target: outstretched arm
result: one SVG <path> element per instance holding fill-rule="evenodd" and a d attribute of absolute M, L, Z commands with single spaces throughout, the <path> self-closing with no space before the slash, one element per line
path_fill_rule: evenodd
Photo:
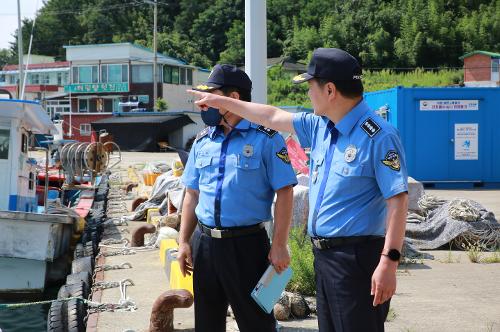
<path fill-rule="evenodd" d="M 211 107 L 227 110 L 250 121 L 278 131 L 287 132 L 294 134 L 295 133 L 292 121 L 294 115 L 290 113 L 273 106 L 262 104 L 247 102 L 219 95 L 191 90 L 186 91 L 199 98 L 195 103 L 203 112 L 206 108 Z"/>

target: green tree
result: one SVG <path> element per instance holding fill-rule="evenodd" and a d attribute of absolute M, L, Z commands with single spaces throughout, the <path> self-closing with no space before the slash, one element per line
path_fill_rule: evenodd
<path fill-rule="evenodd" d="M 240 65 L 244 64 L 245 56 L 245 42 L 244 37 L 245 33 L 244 24 L 241 20 L 235 20 L 233 24 L 226 34 L 227 41 L 226 44 L 226 48 L 220 55 L 219 63 L 226 63 L 231 64 Z"/>

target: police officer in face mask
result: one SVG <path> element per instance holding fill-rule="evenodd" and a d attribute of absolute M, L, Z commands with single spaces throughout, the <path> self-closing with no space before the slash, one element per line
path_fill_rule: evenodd
<path fill-rule="evenodd" d="M 320 331 L 383 331 L 390 301 L 396 289 L 396 271 L 404 238 L 408 200 L 408 189 L 406 165 L 404 151 L 397 130 L 378 116 L 364 101 L 361 68 L 357 60 L 347 52 L 334 48 L 319 48 L 314 51 L 306 73 L 295 76 L 293 83 L 307 83 L 309 87 L 308 94 L 314 109 L 314 114 L 299 113 L 292 114 L 271 106 L 251 103 L 197 91 L 191 92 L 200 99 L 194 103 L 204 109 L 208 106 L 224 108 L 251 121 L 279 130 L 297 134 L 302 146 L 311 148 L 311 175 L 310 179 L 308 232 L 314 244 L 318 321 Z"/>
<path fill-rule="evenodd" d="M 183 274 L 194 272 L 195 314 L 195 331 L 226 332 L 226 313 L 230 303 L 240 331 L 276 331 L 276 323 L 272 313 L 267 315 L 253 300 L 250 293 L 270 263 L 279 273 L 288 267 L 290 259 L 287 247 L 287 241 L 291 218 L 293 192 L 292 187 L 297 183 L 283 137 L 275 131 L 252 123 L 224 109 L 211 108 L 200 115 L 208 127 L 198 134 L 191 150 L 182 180 L 188 189 L 184 201 L 180 234 L 178 259 Z M 197 86 L 196 90 L 241 100 L 250 101 L 252 83 L 246 73 L 231 65 L 216 65 L 210 75 L 207 83 Z M 263 223 L 271 219 L 271 206 L 276 192 L 277 197 L 275 206 L 273 239 L 271 247 Z M 194 231 L 192 246 L 188 243 Z"/>

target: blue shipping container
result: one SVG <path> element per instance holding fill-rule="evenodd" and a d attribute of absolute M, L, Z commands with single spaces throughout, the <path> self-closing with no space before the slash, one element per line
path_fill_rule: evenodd
<path fill-rule="evenodd" d="M 417 180 L 424 182 L 461 182 L 500 185 L 500 88 L 409 88 L 397 87 L 387 90 L 365 93 L 365 99 L 372 109 L 376 110 L 399 130 L 405 150 L 409 175 Z"/>

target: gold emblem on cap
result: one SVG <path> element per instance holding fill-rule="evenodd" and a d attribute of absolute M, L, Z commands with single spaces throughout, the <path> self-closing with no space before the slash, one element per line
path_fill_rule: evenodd
<path fill-rule="evenodd" d="M 209 86 L 205 85 L 199 85 L 195 87 L 197 88 L 195 89 L 202 90 L 207 90 L 211 89 Z"/>
<path fill-rule="evenodd" d="M 293 81 L 297 81 L 301 80 L 305 78 L 304 75 L 305 74 L 300 74 L 296 76 L 293 78 Z"/>

